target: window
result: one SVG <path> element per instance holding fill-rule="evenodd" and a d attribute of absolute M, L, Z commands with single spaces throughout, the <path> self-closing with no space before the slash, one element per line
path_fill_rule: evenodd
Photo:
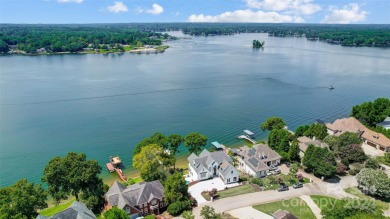
<path fill-rule="evenodd" d="M 231 174 L 233 174 L 233 170 L 232 169 Z"/>
<path fill-rule="evenodd" d="M 201 173 L 200 176 L 201 174 L 201 178 L 205 178 L 206 177 L 206 173 Z"/>
<path fill-rule="evenodd" d="M 146 213 L 148 213 L 148 208 L 145 208 L 144 211 Z"/>
<path fill-rule="evenodd" d="M 125 207 L 125 211 L 128 213 L 130 213 L 130 207 Z"/>
<path fill-rule="evenodd" d="M 230 183 L 230 178 L 227 178 L 227 182 Z"/>
<path fill-rule="evenodd" d="M 234 182 L 237 181 L 237 177 L 234 177 L 233 180 Z"/>
<path fill-rule="evenodd" d="M 163 206 L 163 202 L 160 202 L 160 208 L 164 207 Z"/>
<path fill-rule="evenodd" d="M 157 200 L 155 199 L 154 198 L 151 202 L 151 205 L 156 205 L 157 204 Z"/>

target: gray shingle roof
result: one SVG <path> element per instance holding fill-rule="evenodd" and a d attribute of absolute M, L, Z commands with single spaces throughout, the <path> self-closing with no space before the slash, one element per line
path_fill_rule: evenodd
<path fill-rule="evenodd" d="M 149 182 L 143 182 L 128 186 L 127 188 L 118 182 L 116 180 L 105 195 L 106 199 L 111 206 L 116 206 L 121 209 L 125 207 L 126 205 L 134 207 L 140 204 L 148 202 L 154 198 L 157 198 L 161 200 L 164 196 L 164 188 L 159 180 Z"/>
<path fill-rule="evenodd" d="M 234 169 L 236 168 L 233 165 L 226 161 L 225 161 L 221 164 L 220 169 L 221 167 L 220 174 L 225 178 L 229 173 L 229 172 L 233 170 Z"/>
<path fill-rule="evenodd" d="M 41 215 L 38 215 L 36 219 L 96 219 L 96 217 L 92 211 L 87 208 L 85 204 L 77 201 L 74 201 L 70 207 L 50 217 L 46 217 Z"/>
<path fill-rule="evenodd" d="M 217 162 L 219 166 L 220 165 L 225 161 L 229 162 L 227 163 L 232 163 L 232 159 L 222 151 L 209 152 L 206 148 L 197 157 L 193 152 L 187 159 L 194 170 L 199 174 L 203 169 L 203 168 L 207 169 L 208 165 L 214 163 L 212 162 Z"/>
<path fill-rule="evenodd" d="M 281 159 L 281 156 L 270 148 L 270 147 L 264 144 L 257 144 L 252 147 L 254 148 L 249 148 L 248 146 L 244 146 L 240 148 L 241 150 L 240 154 L 239 154 L 246 164 L 252 169 L 256 172 L 262 171 L 271 169 L 265 164 L 265 163 L 269 161 L 273 161 L 276 160 Z"/>

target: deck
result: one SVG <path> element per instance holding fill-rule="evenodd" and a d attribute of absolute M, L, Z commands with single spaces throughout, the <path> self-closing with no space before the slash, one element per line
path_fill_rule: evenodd
<path fill-rule="evenodd" d="M 113 163 L 108 162 L 110 163 L 106 163 L 106 167 L 108 170 L 108 171 L 112 173 L 113 172 L 115 172 L 115 169 L 113 165 L 111 164 Z"/>
<path fill-rule="evenodd" d="M 121 180 L 125 181 L 126 183 L 127 181 L 127 177 L 123 175 L 122 170 L 120 168 L 116 168 L 116 171 Z"/>
<path fill-rule="evenodd" d="M 252 143 L 253 144 L 254 144 L 258 143 L 249 137 L 245 135 L 241 135 L 236 138 L 240 139 L 244 139 Z"/>

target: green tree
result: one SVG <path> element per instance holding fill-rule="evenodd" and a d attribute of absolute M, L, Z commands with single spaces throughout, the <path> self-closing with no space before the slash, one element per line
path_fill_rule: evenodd
<path fill-rule="evenodd" d="M 181 214 L 181 218 L 182 217 L 185 219 L 195 219 L 195 217 L 192 212 L 193 211 L 188 210 L 190 211 L 185 211 Z"/>
<path fill-rule="evenodd" d="M 316 137 L 318 139 L 322 140 L 328 135 L 326 126 L 322 124 L 315 123 L 315 124 L 310 125 L 309 128 L 302 134 L 304 135 L 311 138 Z"/>
<path fill-rule="evenodd" d="M 347 198 L 347 199 L 338 200 L 331 204 L 328 204 L 321 208 L 321 213 L 324 219 L 339 219 L 343 218 L 344 219 L 348 218 L 352 219 L 363 218 L 367 217 L 358 217 L 356 216 L 369 215 L 375 216 L 380 219 L 384 218 L 380 209 L 375 203 L 376 202 L 363 201 L 356 199 Z"/>
<path fill-rule="evenodd" d="M 47 207 L 46 199 L 47 197 L 47 192 L 42 188 L 41 184 L 35 185 L 33 183 L 29 183 L 26 179 L 22 179 L 17 182 L 11 186 L 0 188 L 0 219 L 30 219 L 34 218 L 38 215 L 37 211 L 40 209 L 43 209 Z"/>
<path fill-rule="evenodd" d="M 145 181 L 150 181 L 159 180 L 163 181 L 166 179 L 168 172 L 167 167 L 170 167 L 164 165 L 166 156 L 164 151 L 162 147 L 156 144 L 153 144 L 142 147 L 141 152 L 137 154 L 133 157 L 133 164 L 134 168 L 140 171 L 141 178 Z"/>
<path fill-rule="evenodd" d="M 192 132 L 185 137 L 184 142 L 185 146 L 188 147 L 189 151 L 198 155 L 206 144 L 208 139 L 207 137 L 201 134 L 196 132 Z"/>
<path fill-rule="evenodd" d="M 372 158 L 368 158 L 365 163 L 365 168 L 378 169 L 379 169 L 380 165 L 379 167 L 379 163 L 376 159 Z"/>
<path fill-rule="evenodd" d="M 70 151 L 64 158 L 56 157 L 50 160 L 48 164 L 46 165 L 42 179 L 48 186 L 49 194 L 58 202 L 62 199 L 64 199 L 71 195 L 75 196 L 76 200 L 80 200 L 80 193 L 82 193 L 81 200 L 90 208 L 95 211 L 104 204 L 103 189 L 103 184 L 102 179 L 98 176 L 101 172 L 101 168 L 96 160 L 87 160 L 85 154 L 83 153 L 78 154 Z"/>
<path fill-rule="evenodd" d="M 172 155 L 175 155 L 178 151 L 178 147 L 182 144 L 184 140 L 181 135 L 175 134 L 171 134 L 173 135 L 168 136 L 167 140 L 169 145 L 169 149 Z"/>
<path fill-rule="evenodd" d="M 385 172 L 368 168 L 364 168 L 357 174 L 356 178 L 358 183 L 358 187 L 366 193 L 367 193 L 373 196 L 377 196 L 383 198 L 390 198 L 390 179 Z"/>
<path fill-rule="evenodd" d="M 104 212 L 103 215 L 105 219 L 128 219 L 130 218 L 126 212 L 122 209 L 120 209 L 115 206 L 114 207 Z"/>
<path fill-rule="evenodd" d="M 367 126 L 371 127 L 375 127 L 377 123 L 382 122 L 386 117 L 390 115 L 390 100 L 387 98 L 379 98 L 372 102 L 365 102 L 360 105 L 357 105 L 352 108 L 351 116 L 355 117 L 357 119 Z"/>
<path fill-rule="evenodd" d="M 141 151 L 142 147 L 153 144 L 157 144 L 158 145 L 164 149 L 168 149 L 168 141 L 166 137 L 162 133 L 156 132 L 151 137 L 143 139 L 142 141 L 137 144 L 133 152 L 133 155 L 135 155 L 139 153 Z"/>
<path fill-rule="evenodd" d="M 201 215 L 203 219 L 220 219 L 221 217 L 216 213 L 214 208 L 207 205 L 203 207 L 202 208 L 200 214 Z"/>
<path fill-rule="evenodd" d="M 260 127 L 263 131 L 267 130 L 271 131 L 277 129 L 282 129 L 284 128 L 286 124 L 284 120 L 282 118 L 278 117 L 271 117 L 266 120 L 266 121 L 262 123 Z"/>
<path fill-rule="evenodd" d="M 7 53 L 9 50 L 8 44 L 1 39 L 0 40 L 0 53 Z"/>
<path fill-rule="evenodd" d="M 311 144 L 310 144 L 307 149 L 304 156 L 303 160 L 303 164 L 305 169 L 305 171 L 314 173 L 314 175 L 326 177 L 325 178 L 331 177 L 335 175 L 337 171 L 337 164 L 333 153 L 328 150 L 327 148 L 323 148 L 317 147 Z"/>
<path fill-rule="evenodd" d="M 296 162 L 300 163 L 301 161 L 300 154 L 299 156 L 300 151 L 299 146 L 297 141 L 294 141 L 291 145 L 289 149 L 288 155 L 289 153 L 289 158 L 290 162 Z"/>
<path fill-rule="evenodd" d="M 277 151 L 278 153 L 284 151 L 284 152 L 288 152 L 290 147 L 289 142 L 291 135 L 287 130 L 283 129 L 274 129 L 269 133 L 268 140 L 268 144 L 272 149 Z"/>
<path fill-rule="evenodd" d="M 303 136 L 305 132 L 309 129 L 310 126 L 308 125 L 302 125 L 298 127 L 295 132 L 295 136 L 298 137 Z"/>
<path fill-rule="evenodd" d="M 165 198 L 164 197 L 165 202 L 169 204 L 177 201 L 181 201 L 184 199 L 188 199 L 188 187 L 185 180 L 183 176 L 180 172 L 175 172 L 175 173 L 169 176 L 166 181 L 165 184 L 164 190 Z"/>

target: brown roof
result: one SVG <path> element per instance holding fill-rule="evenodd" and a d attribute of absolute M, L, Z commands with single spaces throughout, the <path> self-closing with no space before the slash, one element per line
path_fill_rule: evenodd
<path fill-rule="evenodd" d="M 310 138 L 306 136 L 302 136 L 297 138 L 298 142 L 299 140 L 299 147 L 302 152 L 305 152 L 310 144 L 314 145 L 315 146 L 323 148 L 327 147 L 329 146 L 325 143 L 321 141 L 317 140 L 313 140 Z"/>
<path fill-rule="evenodd" d="M 363 138 L 374 143 L 382 146 L 386 148 L 390 146 L 390 139 L 380 133 L 378 133 L 367 128 L 362 124 L 355 118 L 354 117 L 350 117 L 348 118 L 338 119 L 333 123 L 326 123 L 327 128 L 335 132 L 335 134 L 333 135 L 339 136 L 344 133 L 346 132 L 350 132 L 359 134 Z"/>
<path fill-rule="evenodd" d="M 280 210 L 278 210 L 271 215 L 276 219 L 299 219 L 291 213 L 287 211 L 279 209 Z"/>

